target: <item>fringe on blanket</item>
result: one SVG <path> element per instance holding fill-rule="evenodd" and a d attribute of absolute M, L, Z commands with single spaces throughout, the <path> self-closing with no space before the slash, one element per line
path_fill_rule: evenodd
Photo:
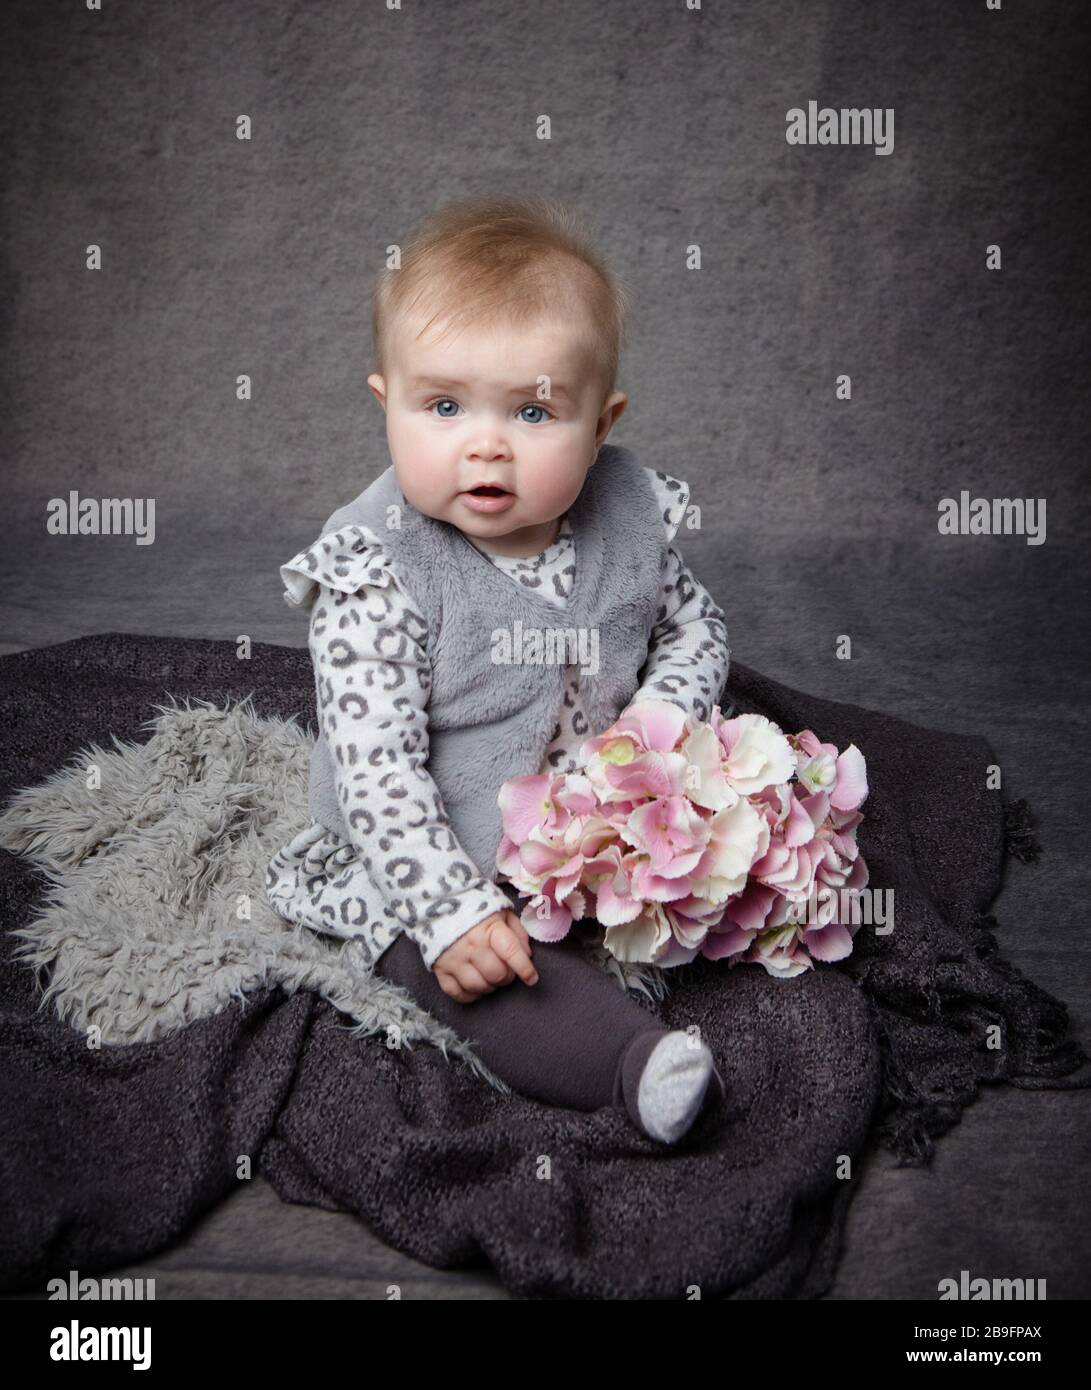
<path fill-rule="evenodd" d="M 1091 1074 L 1070 1075 L 1091 1059 L 1071 1036 L 1068 1008 L 1025 976 L 1001 954 L 994 933 L 999 925 L 993 913 L 981 912 L 970 925 L 964 950 L 945 953 L 930 978 L 919 982 L 903 962 L 870 960 L 858 971 L 850 967 L 871 1003 L 882 1054 L 883 1086 L 875 1133 L 875 1140 L 897 1156 L 899 1167 L 925 1167 L 932 1162 L 936 1139 L 960 1121 L 963 1109 L 974 1100 L 979 1084 L 1007 1083 L 1021 1089 L 1091 1089 Z M 1033 832 L 1034 816 L 1025 799 L 1003 805 L 1005 850 L 1025 863 L 1038 859 L 1042 849 Z M 989 1024 L 1000 1027 L 1001 1045 L 991 1052 L 979 1044 Z M 960 1053 L 957 1066 L 945 1055 L 953 1046 Z"/>
<path fill-rule="evenodd" d="M 1033 832 L 1033 816 L 1026 799 L 1020 799 L 1014 802 L 1003 802 L 1004 834 L 1004 842 L 1006 851 L 1026 864 L 1037 860 L 1041 852 L 1041 847 Z"/>

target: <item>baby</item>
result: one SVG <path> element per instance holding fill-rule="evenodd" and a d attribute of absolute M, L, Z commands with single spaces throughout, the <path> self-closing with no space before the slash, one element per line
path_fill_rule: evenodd
<path fill-rule="evenodd" d="M 367 382 L 385 412 L 391 467 L 354 502 L 332 514 L 317 542 L 280 568 L 288 601 L 308 610 L 320 730 L 312 762 L 310 824 L 273 858 L 266 876 L 269 901 L 288 920 L 356 939 L 366 961 L 471 1042 L 486 1063 L 518 1091 L 550 1103 L 590 1110 L 612 1104 L 653 1140 L 676 1143 L 723 1085 L 709 1048 L 687 1031 L 666 1029 L 584 955 L 577 925 L 563 943 L 533 945 L 513 906 L 518 894 L 496 882 L 500 824 L 496 797 L 504 780 L 527 773 L 576 771 L 580 745 L 641 699 L 670 700 L 703 721 L 720 698 L 730 660 L 723 614 L 671 544 L 689 501 L 687 484 L 604 442 L 628 400 L 615 386 L 626 295 L 572 214 L 549 202 L 490 199 L 455 203 L 432 215 L 377 285 L 373 315 L 375 367 Z M 540 627 L 552 612 L 559 628 L 594 628 L 602 669 L 496 658 L 495 633 Z M 673 940 L 656 964 L 679 965 L 694 955 Z"/>

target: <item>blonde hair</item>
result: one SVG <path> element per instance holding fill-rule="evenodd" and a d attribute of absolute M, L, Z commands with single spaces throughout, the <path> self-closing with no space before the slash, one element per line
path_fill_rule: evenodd
<path fill-rule="evenodd" d="M 372 301 L 373 370 L 386 377 L 391 318 L 435 306 L 418 337 L 438 319 L 450 320 L 443 333 L 475 322 L 503 320 L 518 327 L 552 316 L 567 315 L 590 321 L 591 333 L 584 345 L 590 373 L 603 384 L 603 400 L 615 387 L 630 292 L 601 257 L 581 216 L 562 202 L 544 198 L 483 197 L 453 200 L 428 216 L 403 249 L 400 269 L 385 268 L 376 282 Z"/>

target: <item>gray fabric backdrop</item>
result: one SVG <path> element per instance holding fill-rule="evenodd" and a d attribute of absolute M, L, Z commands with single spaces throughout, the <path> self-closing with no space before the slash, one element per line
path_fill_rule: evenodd
<path fill-rule="evenodd" d="M 0 17 L 4 204 L 0 652 L 111 630 L 302 644 L 306 631 L 282 603 L 276 568 L 387 464 L 382 412 L 368 391 L 370 286 L 387 248 L 447 197 L 488 192 L 562 195 L 592 215 L 604 250 L 638 296 L 620 381 L 632 401 L 611 439 L 691 483 L 704 526 L 683 536 L 687 558 L 724 607 L 738 658 L 786 683 L 942 727 L 980 731 L 997 747 L 1008 795 L 1031 797 L 1047 854 L 1014 874 L 997 908 L 1009 957 L 1069 1004 L 1086 1043 L 1090 1014 L 1083 858 L 1066 847 L 1076 829 L 1091 677 L 1085 634 L 1088 596 L 1086 132 L 1089 14 L 1087 5 L 943 0 L 709 0 L 697 11 L 676 0 L 406 2 L 399 12 L 378 3 L 109 4 L 99 13 L 55 0 L 8 0 Z M 934 1285 L 934 1232 L 956 1232 L 971 1262 L 973 1193 L 990 1192 L 985 1274 L 1044 1274 L 1087 1295 L 1088 1227 L 1058 1229 L 1057 1181 L 1081 1190 L 1071 1165 L 1089 1152 L 1085 1095 L 987 1095 L 940 1145 L 949 1173 L 878 1174 L 886 1206 L 856 1205 L 836 1296 L 881 1296 Z M 821 105 L 894 108 L 894 152 L 786 144 L 785 112 L 814 99 Z M 939 536 L 936 503 L 965 489 L 975 496 L 1047 498 L 1047 543 L 1030 547 L 1021 536 Z M 46 503 L 75 489 L 83 496 L 156 498 L 156 544 L 124 536 L 47 536 Z M 254 400 L 235 400 L 237 374 L 253 376 Z M 84 269 L 88 244 L 103 247 L 104 270 Z M 235 139 L 237 114 L 253 118 L 253 140 Z M 834 398 L 840 372 L 852 375 L 853 400 Z M 988 244 L 1001 246 L 1003 270 L 985 269 Z M 836 659 L 837 635 L 852 636 L 852 660 Z M 703 268 L 685 269 L 685 248 L 697 243 Z M 552 119 L 552 140 L 534 138 L 541 113 Z M 1057 1177 L 1057 1136 L 1069 1144 Z"/>

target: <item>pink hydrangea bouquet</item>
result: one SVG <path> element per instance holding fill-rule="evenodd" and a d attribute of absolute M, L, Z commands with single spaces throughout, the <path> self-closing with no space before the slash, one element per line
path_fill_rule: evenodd
<path fill-rule="evenodd" d="M 869 876 L 855 839 L 867 790 L 865 758 L 853 744 L 841 752 L 809 730 L 787 736 L 772 720 L 752 712 L 725 719 L 717 705 L 705 724 L 669 702 L 643 701 L 629 706 L 610 728 L 582 744 L 578 773 L 518 777 L 505 783 L 498 796 L 504 832 L 497 855 L 498 870 L 529 900 L 520 917 L 531 939 L 551 943 L 565 938 L 572 924 L 590 917 L 604 928 L 603 944 L 619 960 L 677 966 L 700 954 L 711 959 L 761 964 L 770 974 L 786 977 L 850 954 L 858 916 L 844 909 L 845 898 L 866 886 Z"/>

